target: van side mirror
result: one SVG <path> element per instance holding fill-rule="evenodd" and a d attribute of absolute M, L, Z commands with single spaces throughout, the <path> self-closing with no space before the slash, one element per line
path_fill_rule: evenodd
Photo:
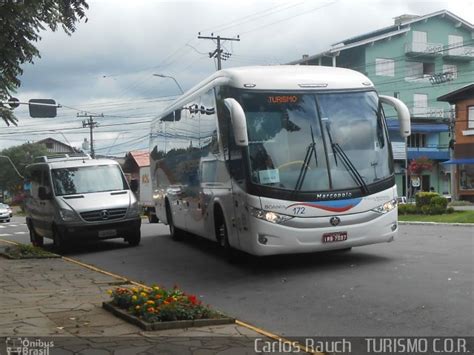
<path fill-rule="evenodd" d="M 407 137 L 411 135 L 410 114 L 409 110 L 407 107 L 402 101 L 396 98 L 390 96 L 380 95 L 379 98 L 381 103 L 385 103 L 391 106 L 396 110 L 398 117 L 400 128 L 400 133 L 403 138 Z"/>
<path fill-rule="evenodd" d="M 227 107 L 230 113 L 232 126 L 234 132 L 235 142 L 237 146 L 245 147 L 248 146 L 248 140 L 246 119 L 245 114 L 242 107 L 235 99 L 231 98 L 227 98 L 223 100 L 226 107 Z"/>
<path fill-rule="evenodd" d="M 38 196 L 40 200 L 48 200 L 52 199 L 52 194 L 47 192 L 46 188 L 42 186 L 43 187 L 39 187 L 38 192 Z"/>

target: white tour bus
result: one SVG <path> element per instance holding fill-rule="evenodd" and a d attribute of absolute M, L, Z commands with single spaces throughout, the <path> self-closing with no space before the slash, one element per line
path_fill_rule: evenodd
<path fill-rule="evenodd" d="M 381 103 L 389 104 L 399 115 L 401 136 L 410 135 L 410 118 L 408 109 L 401 101 L 392 97 L 378 96 L 371 81 L 361 73 L 347 69 L 317 66 L 269 66 L 235 68 L 218 71 L 181 96 L 152 123 L 150 139 L 152 188 L 157 217 L 169 226 L 172 237 L 179 240 L 187 232 L 217 241 L 227 250 L 239 249 L 254 255 L 265 255 L 343 249 L 375 243 L 392 241 L 397 234 L 397 200 L 392 153 Z"/>

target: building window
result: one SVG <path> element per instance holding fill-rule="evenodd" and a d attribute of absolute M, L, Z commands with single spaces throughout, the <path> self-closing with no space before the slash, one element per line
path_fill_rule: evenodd
<path fill-rule="evenodd" d="M 390 59 L 388 59 L 376 58 L 376 67 L 375 69 L 376 73 L 374 73 L 378 76 L 387 76 L 394 77 L 395 75 L 395 64 L 394 60 Z"/>
<path fill-rule="evenodd" d="M 468 128 L 470 128 L 474 129 L 474 106 L 469 106 L 468 109 Z"/>
<path fill-rule="evenodd" d="M 426 134 L 416 133 L 415 134 L 411 134 L 408 138 L 407 145 L 411 148 L 419 148 L 426 147 Z"/>
<path fill-rule="evenodd" d="M 474 165 L 470 164 L 463 164 L 459 166 L 460 175 L 459 180 L 459 186 L 461 190 L 470 190 L 474 189 Z"/>
<path fill-rule="evenodd" d="M 412 79 L 417 79 L 421 78 L 435 74 L 435 64 L 431 62 L 417 62 L 410 61 L 406 62 L 406 77 Z"/>
<path fill-rule="evenodd" d="M 463 38 L 462 36 L 454 35 L 448 35 L 448 49 L 449 55 L 462 55 L 464 50 L 463 47 Z"/>
<path fill-rule="evenodd" d="M 443 64 L 443 74 L 447 74 L 453 80 L 457 78 L 457 74 L 458 74 L 456 65 L 449 64 L 445 64 L 444 66 Z"/>

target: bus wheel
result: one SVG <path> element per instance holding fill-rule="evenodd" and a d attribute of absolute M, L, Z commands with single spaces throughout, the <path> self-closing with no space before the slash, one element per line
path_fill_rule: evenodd
<path fill-rule="evenodd" d="M 159 221 L 158 217 L 154 214 L 151 214 L 149 211 L 148 215 L 148 219 L 149 223 L 158 223 Z"/>
<path fill-rule="evenodd" d="M 166 214 L 170 232 L 171 238 L 175 241 L 181 241 L 183 238 L 183 231 L 182 231 L 174 226 L 174 223 L 172 217 L 171 209 L 168 202 L 167 201 L 166 208 Z"/>
<path fill-rule="evenodd" d="M 31 244 L 36 247 L 42 247 L 44 244 L 44 238 L 38 235 L 35 231 L 32 224 L 31 224 L 27 227 L 29 228 L 30 238 Z"/>
<path fill-rule="evenodd" d="M 226 257 L 228 261 L 233 262 L 235 261 L 235 252 L 229 243 L 227 226 L 226 225 L 225 220 L 221 211 L 216 214 L 215 222 L 215 231 L 217 240 L 220 246 L 224 251 Z"/>
<path fill-rule="evenodd" d="M 57 228 L 58 227 L 53 227 L 53 244 L 56 251 L 60 252 L 64 252 L 66 249 L 66 243 L 64 237 L 59 231 Z"/>

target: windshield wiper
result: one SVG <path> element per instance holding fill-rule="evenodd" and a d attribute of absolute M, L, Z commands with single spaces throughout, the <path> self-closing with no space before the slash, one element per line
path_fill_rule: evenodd
<path fill-rule="evenodd" d="M 368 188 L 365 182 L 360 174 L 349 158 L 345 153 L 338 143 L 333 142 L 331 133 L 329 128 L 329 124 L 326 124 L 326 128 L 333 153 L 336 166 L 338 165 L 337 160 L 337 155 L 340 156 L 343 163 L 348 170 L 355 181 L 359 186 L 362 189 L 363 193 L 368 194 L 369 192 Z"/>
<path fill-rule="evenodd" d="M 308 145 L 303 163 L 301 167 L 297 182 L 295 186 L 294 192 L 301 190 L 309 165 L 312 156 L 314 153 L 314 155 L 316 166 L 318 166 L 318 162 L 316 149 L 316 145 L 313 132 L 312 125 L 311 127 L 310 125 L 312 142 Z"/>

